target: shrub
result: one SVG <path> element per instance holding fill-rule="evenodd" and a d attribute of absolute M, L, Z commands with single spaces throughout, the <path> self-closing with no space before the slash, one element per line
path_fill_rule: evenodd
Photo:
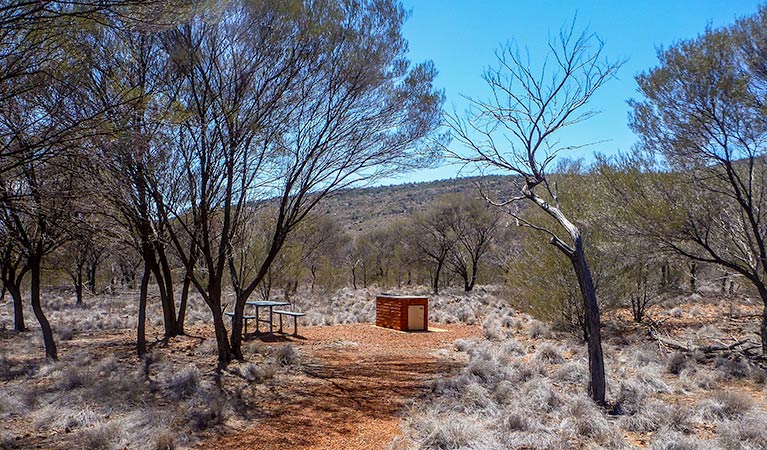
<path fill-rule="evenodd" d="M 749 413 L 743 416 L 740 420 L 728 421 L 718 427 L 719 435 L 719 441 L 723 448 L 732 449 L 754 450 L 767 448 L 767 415 L 761 411 L 757 413 Z"/>
<path fill-rule="evenodd" d="M 749 360 L 739 355 L 738 356 L 728 357 L 719 356 L 714 361 L 714 366 L 726 375 L 733 378 L 742 378 L 749 377 L 753 370 L 753 366 Z"/>
<path fill-rule="evenodd" d="M 217 401 L 213 401 L 194 409 L 189 416 L 189 419 L 193 430 L 198 431 L 202 431 L 218 425 L 222 423 L 224 418 L 222 405 Z"/>
<path fill-rule="evenodd" d="M 275 357 L 277 361 L 280 365 L 284 367 L 291 366 L 297 364 L 299 359 L 298 355 L 294 349 L 290 344 L 288 344 L 278 348 L 275 352 Z"/>
<path fill-rule="evenodd" d="M 0 432 L 0 449 L 5 450 L 10 450 L 14 449 L 19 448 L 18 446 L 17 437 L 11 433 L 7 432 Z"/>
<path fill-rule="evenodd" d="M 60 326 L 57 331 L 58 336 L 61 341 L 68 341 L 72 339 L 74 335 L 74 329 L 70 326 Z"/>
<path fill-rule="evenodd" d="M 688 434 L 692 432 L 694 424 L 693 421 L 693 412 L 691 408 L 681 405 L 677 405 L 671 406 L 666 410 L 665 426 L 672 429 Z"/>
<path fill-rule="evenodd" d="M 217 354 L 217 345 L 215 340 L 211 339 L 206 339 L 198 345 L 195 350 L 195 354 L 199 356 L 212 355 Z"/>
<path fill-rule="evenodd" d="M 460 352 L 467 352 L 474 344 L 474 343 L 465 339 L 458 339 L 453 344 L 456 350 Z"/>
<path fill-rule="evenodd" d="M 526 431 L 531 430 L 531 424 L 529 419 L 522 413 L 513 410 L 500 415 L 498 422 L 497 420 L 496 428 L 503 433 Z"/>
<path fill-rule="evenodd" d="M 679 307 L 675 307 L 667 312 L 669 316 L 676 318 L 681 318 L 683 315 L 684 311 Z"/>
<path fill-rule="evenodd" d="M 83 430 L 79 434 L 79 441 L 82 449 L 87 450 L 100 450 L 112 448 L 117 434 L 113 425 L 106 423 L 99 423 Z"/>
<path fill-rule="evenodd" d="M 523 356 L 527 353 L 525 348 L 520 343 L 515 340 L 511 339 L 503 343 L 500 348 L 503 354 L 508 357 Z"/>
<path fill-rule="evenodd" d="M 240 367 L 240 374 L 247 380 L 253 382 L 261 383 L 275 376 L 277 369 L 273 364 L 263 363 L 259 364 L 247 363 Z"/>
<path fill-rule="evenodd" d="M 195 365 L 191 364 L 185 367 L 168 379 L 166 383 L 166 389 L 171 392 L 172 396 L 178 399 L 183 399 L 191 397 L 196 393 L 199 387 L 200 375 L 199 369 Z"/>
<path fill-rule="evenodd" d="M 670 430 L 655 433 L 650 446 L 650 450 L 703 450 L 704 448 L 699 440 L 686 436 L 678 432 Z"/>
<path fill-rule="evenodd" d="M 510 376 L 510 381 L 519 382 L 526 382 L 537 377 L 545 377 L 548 373 L 545 366 L 535 361 L 526 362 L 520 361 L 514 361 L 510 366 L 511 371 Z"/>
<path fill-rule="evenodd" d="M 88 383 L 88 377 L 85 372 L 76 367 L 66 367 L 61 371 L 61 375 L 56 385 L 56 387 L 63 390 L 68 390 L 82 387 Z"/>
<path fill-rule="evenodd" d="M 476 383 L 470 383 L 464 388 L 462 396 L 456 406 L 461 410 L 469 414 L 475 414 L 478 412 L 483 412 L 494 409 L 494 403 L 488 394 L 488 390 Z"/>
<path fill-rule="evenodd" d="M 621 417 L 619 422 L 622 428 L 632 432 L 650 432 L 657 431 L 661 426 L 665 416 L 664 412 L 667 405 L 657 400 L 652 400 L 641 406 L 635 413 Z"/>
<path fill-rule="evenodd" d="M 552 375 L 553 378 L 558 381 L 574 384 L 581 385 L 588 379 L 587 368 L 583 363 L 572 361 L 561 365 Z"/>
<path fill-rule="evenodd" d="M 423 449 L 450 449 L 473 448 L 477 441 L 487 434 L 479 422 L 459 416 L 440 418 L 432 416 L 420 416 L 415 425 L 421 438 L 419 443 L 418 448 Z"/>
<path fill-rule="evenodd" d="M 669 357 L 667 361 L 666 368 L 667 372 L 675 375 L 679 375 L 682 371 L 688 364 L 688 360 L 685 354 L 680 352 L 675 352 Z"/>
<path fill-rule="evenodd" d="M 689 383 L 698 388 L 706 390 L 712 390 L 719 387 L 719 376 L 715 373 L 706 369 L 699 369 L 697 370 L 684 370 L 681 375 Z"/>
<path fill-rule="evenodd" d="M 547 338 L 551 336 L 551 331 L 549 327 L 544 323 L 536 320 L 532 320 L 529 328 L 527 334 L 529 338 L 534 339 L 538 339 Z"/>
<path fill-rule="evenodd" d="M 565 361 L 557 348 L 551 344 L 545 343 L 538 348 L 533 357 L 534 360 L 545 363 L 552 364 L 561 364 Z"/>
<path fill-rule="evenodd" d="M 670 392 L 670 388 L 661 378 L 660 374 L 649 368 L 639 369 L 634 377 L 634 381 L 640 384 L 645 391 L 649 392 L 662 393 L 666 393 Z"/>
<path fill-rule="evenodd" d="M 624 414 L 633 415 L 638 413 L 641 411 L 647 397 L 647 392 L 644 386 L 635 380 L 629 380 L 620 383 L 619 388 L 619 392 L 616 401 L 618 409 Z"/>
<path fill-rule="evenodd" d="M 611 429 L 610 425 L 591 400 L 581 395 L 579 395 L 570 401 L 566 409 L 568 416 L 565 422 L 569 422 L 579 436 L 591 438 L 597 441 L 606 441 Z"/>
<path fill-rule="evenodd" d="M 163 430 L 158 432 L 154 439 L 153 450 L 175 450 L 176 447 L 175 442 L 175 437 L 171 431 L 167 430 Z"/>
<path fill-rule="evenodd" d="M 715 393 L 713 397 L 721 406 L 724 417 L 730 418 L 743 415 L 754 407 L 754 402 L 752 398 L 745 394 L 732 391 L 719 391 Z"/>
<path fill-rule="evenodd" d="M 494 341 L 498 341 L 503 339 L 505 335 L 501 322 L 497 315 L 493 314 L 487 317 L 482 321 L 482 325 L 483 333 L 486 339 Z"/>

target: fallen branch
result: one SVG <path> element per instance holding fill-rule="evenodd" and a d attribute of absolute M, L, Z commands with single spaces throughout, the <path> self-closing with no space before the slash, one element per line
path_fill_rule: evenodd
<path fill-rule="evenodd" d="M 705 354 L 717 352 L 721 352 L 732 351 L 749 342 L 749 339 L 740 340 L 728 345 L 724 344 L 718 345 L 715 344 L 697 347 L 687 344 L 681 342 L 662 335 L 653 327 L 648 327 L 648 333 L 652 338 L 669 347 L 676 350 L 688 353 L 701 352 Z"/>

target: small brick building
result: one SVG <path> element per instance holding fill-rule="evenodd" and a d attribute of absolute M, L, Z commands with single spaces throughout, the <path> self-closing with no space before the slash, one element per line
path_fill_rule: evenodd
<path fill-rule="evenodd" d="M 381 327 L 390 328 L 403 331 L 428 331 L 428 298 L 424 297 L 381 294 L 376 297 L 376 325 Z"/>

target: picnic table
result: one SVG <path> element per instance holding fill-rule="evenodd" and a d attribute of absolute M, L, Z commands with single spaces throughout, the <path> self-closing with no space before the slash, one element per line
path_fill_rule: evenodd
<path fill-rule="evenodd" d="M 269 333 L 272 334 L 273 332 L 273 307 L 286 306 L 291 304 L 289 302 L 281 301 L 248 301 L 246 305 L 255 307 L 256 331 L 258 334 L 259 330 L 259 323 L 263 322 L 269 324 Z M 259 308 L 268 308 L 268 319 L 261 319 L 259 312 Z"/>
<path fill-rule="evenodd" d="M 300 312 L 285 310 L 275 310 L 274 307 L 288 306 L 291 302 L 281 301 L 249 301 L 244 304 L 247 306 L 255 307 L 255 314 L 243 314 L 244 326 L 243 334 L 247 334 L 247 324 L 248 320 L 256 320 L 256 333 L 260 332 L 259 327 L 259 323 L 268 323 L 269 327 L 269 334 L 273 334 L 273 317 L 275 313 L 279 316 L 279 332 L 284 334 L 283 327 L 283 316 L 288 316 L 293 317 L 293 335 L 297 337 L 297 318 L 306 315 Z M 261 318 L 259 308 L 268 308 L 268 318 Z M 226 314 L 234 319 L 234 312 L 226 312 Z"/>

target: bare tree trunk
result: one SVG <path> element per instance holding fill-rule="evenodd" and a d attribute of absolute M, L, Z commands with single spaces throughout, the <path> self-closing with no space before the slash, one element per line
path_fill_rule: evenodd
<path fill-rule="evenodd" d="M 567 232 L 573 243 L 571 247 L 553 235 L 550 243 L 568 256 L 575 270 L 583 301 L 584 313 L 586 317 L 587 344 L 589 357 L 589 366 L 590 380 L 589 389 L 591 397 L 598 405 L 605 406 L 606 382 L 603 353 L 601 343 L 601 323 L 599 307 L 590 269 L 586 259 L 584 245 L 581 232 L 558 208 L 548 204 L 528 190 L 527 195 L 558 222 Z"/>
<path fill-rule="evenodd" d="M 439 289 L 440 275 L 443 263 L 442 261 L 438 261 L 435 271 L 433 281 L 433 286 L 432 284 L 434 294 L 438 294 L 439 293 Z"/>
<path fill-rule="evenodd" d="M 78 266 L 75 273 L 72 277 L 73 284 L 75 289 L 76 297 L 76 306 L 81 306 L 83 303 L 83 270 L 82 266 Z"/>
<path fill-rule="evenodd" d="M 147 353 L 146 346 L 146 311 L 148 292 L 148 287 L 151 271 L 147 262 L 145 260 L 143 273 L 140 286 L 137 331 L 136 350 L 139 357 L 141 357 Z"/>
<path fill-rule="evenodd" d="M 87 270 L 87 283 L 89 291 L 94 295 L 96 294 L 96 282 L 97 262 L 92 262 L 94 263 L 89 264 Z"/>
<path fill-rule="evenodd" d="M 177 325 L 176 310 L 173 292 L 173 283 L 172 276 L 167 258 L 164 249 L 156 245 L 156 253 L 158 257 L 158 269 L 162 272 L 162 276 L 157 278 L 158 285 L 163 284 L 160 290 L 165 328 L 165 338 L 177 336 Z"/>
<path fill-rule="evenodd" d="M 767 300 L 763 300 L 765 303 L 762 314 L 762 318 L 760 326 L 760 331 L 762 350 L 762 354 L 767 354 Z"/>
<path fill-rule="evenodd" d="M 54 361 L 58 359 L 56 346 L 50 324 L 45 315 L 41 306 L 40 290 L 41 284 L 41 257 L 37 255 L 29 258 L 29 262 L 31 273 L 31 283 L 30 288 L 31 304 L 35 315 L 41 327 L 46 354 L 46 358 Z"/>
<path fill-rule="evenodd" d="M 190 276 L 187 274 L 184 279 L 182 289 L 178 313 L 176 324 L 177 334 L 180 335 L 185 335 L 184 326 L 189 293 L 190 290 L 191 280 Z"/>
<path fill-rule="evenodd" d="M 155 251 L 149 243 L 150 248 L 145 251 L 145 257 L 147 257 L 150 269 L 155 278 L 159 290 L 164 322 L 164 338 L 170 338 L 176 335 L 176 327 L 175 306 L 169 298 L 172 298 L 172 282 L 171 285 L 171 293 L 167 291 L 168 284 L 165 280 L 165 270 L 161 266 L 157 259 Z"/>
<path fill-rule="evenodd" d="M 587 341 L 589 360 L 590 383 L 589 388 L 592 399 L 600 406 L 606 405 L 605 397 L 606 391 L 606 383 L 603 353 L 601 343 L 601 325 L 600 314 L 591 272 L 586 260 L 581 237 L 578 235 L 575 240 L 574 254 L 571 260 L 576 273 L 584 304 L 584 309 L 588 334 Z"/>
<path fill-rule="evenodd" d="M 241 333 L 235 340 L 235 335 L 232 336 L 232 346 L 223 320 L 223 312 L 221 306 L 222 290 L 221 279 L 210 288 L 209 299 L 209 305 L 212 313 L 218 353 L 218 361 L 219 367 L 224 367 L 232 360 L 233 354 L 233 346 L 236 342 L 239 346 L 239 338 L 241 338 Z M 241 318 L 245 307 L 243 303 L 243 311 L 239 312 Z M 233 324 L 233 329 L 236 327 Z"/>
<path fill-rule="evenodd" d="M 14 309 L 14 329 L 20 332 L 27 331 L 24 318 L 23 301 L 20 286 L 15 284 L 6 282 L 4 284 L 12 298 Z"/>
<path fill-rule="evenodd" d="M 693 294 L 694 293 L 696 292 L 697 284 L 697 270 L 698 266 L 697 262 L 693 261 L 690 265 L 689 282 L 690 290 Z"/>

